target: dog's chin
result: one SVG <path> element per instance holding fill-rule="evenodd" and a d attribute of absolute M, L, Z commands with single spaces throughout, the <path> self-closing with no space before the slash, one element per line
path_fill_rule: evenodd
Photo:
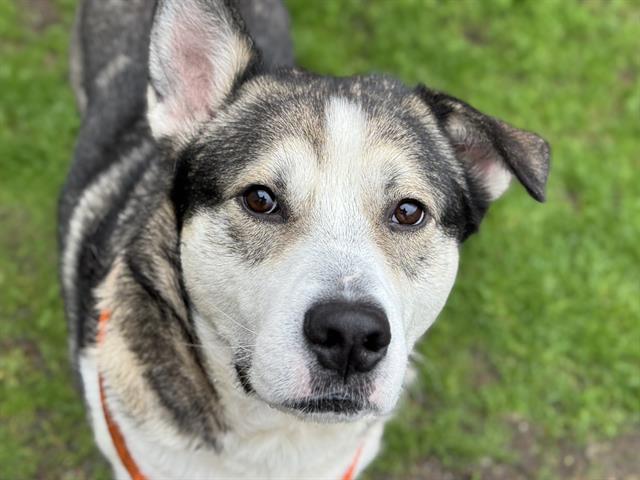
<path fill-rule="evenodd" d="M 364 392 L 352 391 L 337 391 L 323 395 L 315 395 L 299 398 L 292 398 L 283 400 L 270 398 L 269 392 L 259 388 L 255 388 L 250 379 L 247 368 L 239 364 L 234 364 L 240 384 L 247 395 L 265 403 L 270 407 L 287 414 L 292 415 L 302 420 L 317 423 L 345 423 L 354 422 L 363 418 L 379 417 L 385 415 L 381 408 L 368 400 Z"/>

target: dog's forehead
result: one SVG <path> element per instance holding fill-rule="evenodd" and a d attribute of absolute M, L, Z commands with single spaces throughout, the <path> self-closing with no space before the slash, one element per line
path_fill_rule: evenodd
<path fill-rule="evenodd" d="M 427 105 L 409 88 L 396 79 L 382 76 L 371 76 L 336 78 L 290 72 L 286 75 L 267 75 L 256 77 L 242 86 L 237 97 L 237 101 L 231 110 L 233 117 L 262 112 L 269 114 L 269 126 L 262 131 L 276 135 L 305 135 L 313 145 L 323 141 L 324 125 L 339 117 L 341 106 L 349 104 L 357 106 L 359 111 L 369 124 L 369 133 L 387 141 L 403 143 L 408 147 L 418 131 L 425 130 L 434 133 L 438 130 L 436 121 Z"/>
<path fill-rule="evenodd" d="M 395 80 L 383 77 L 364 77 L 344 79 L 300 76 L 293 75 L 285 78 L 261 77 L 243 86 L 234 105 L 218 120 L 233 138 L 243 137 L 245 146 L 243 164 L 235 183 L 260 183 L 269 180 L 300 190 L 316 181 L 321 181 L 328 187 L 338 184 L 389 189 L 403 187 L 406 195 L 426 195 L 429 191 L 433 201 L 438 203 L 438 186 L 444 176 L 456 174 L 446 143 L 430 110 L 411 90 Z"/>

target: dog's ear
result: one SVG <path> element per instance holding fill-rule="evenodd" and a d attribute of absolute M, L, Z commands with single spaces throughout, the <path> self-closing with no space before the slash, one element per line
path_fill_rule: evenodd
<path fill-rule="evenodd" d="M 151 33 L 149 62 L 150 84 L 148 91 L 148 119 L 155 138 L 169 137 L 178 142 L 186 141 L 204 121 L 214 116 L 234 87 L 235 82 L 244 76 L 249 68 L 257 62 L 257 52 L 239 17 L 224 0 L 159 0 Z"/>
<path fill-rule="evenodd" d="M 545 198 L 545 190 L 550 164 L 550 148 L 546 141 L 533 133 L 517 129 L 497 119 L 484 114 L 462 101 L 448 95 L 433 91 L 421 85 L 417 91 L 431 109 L 449 139 L 457 157 L 464 165 L 473 178 L 479 182 L 491 201 L 495 200 L 506 191 L 513 175 L 517 178 L 535 200 L 543 202 Z"/>

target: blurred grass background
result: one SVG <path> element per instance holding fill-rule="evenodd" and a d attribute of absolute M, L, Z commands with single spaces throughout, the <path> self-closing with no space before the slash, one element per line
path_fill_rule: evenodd
<path fill-rule="evenodd" d="M 423 82 L 463 98 L 482 110 L 544 135 L 553 146 L 553 164 L 547 204 L 537 205 L 517 186 L 493 207 L 480 232 L 464 246 L 458 283 L 442 316 L 421 344 L 422 359 L 417 364 L 418 378 L 385 436 L 385 451 L 366 476 L 377 479 L 538 478 L 640 478 L 640 39 L 640 1 L 555 0 L 529 1 L 343 0 L 288 0 L 300 64 L 323 73 L 343 75 L 371 71 L 393 72 L 409 83 Z M 0 0 L 0 479 L 108 479 L 108 470 L 94 448 L 80 397 L 75 392 L 67 359 L 66 333 L 56 278 L 55 204 L 71 155 L 78 121 L 67 79 L 67 47 L 75 0 Z"/>

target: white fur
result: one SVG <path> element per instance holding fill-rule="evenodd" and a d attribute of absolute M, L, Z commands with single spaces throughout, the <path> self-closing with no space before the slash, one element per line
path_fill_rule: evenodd
<path fill-rule="evenodd" d="M 113 469 L 115 477 L 120 480 L 130 480 L 127 472 L 119 457 L 111 438 L 105 418 L 101 403 L 98 371 L 96 353 L 96 348 L 92 347 L 84 350 L 79 359 L 79 368 L 83 384 L 83 390 L 95 439 L 98 446 L 111 465 Z"/>
<path fill-rule="evenodd" d="M 134 422 L 118 410 L 118 402 L 111 400 L 107 406 L 123 435 L 129 451 L 142 473 L 151 479 L 218 479 L 222 478 L 289 479 L 340 479 L 353 461 L 359 448 L 363 448 L 355 471 L 360 472 L 375 456 L 378 450 L 382 433 L 382 422 L 367 420 L 347 425 L 310 423 L 272 409 L 262 402 L 248 397 L 235 386 L 228 366 L 217 357 L 213 370 L 217 379 L 216 384 L 230 429 L 221 437 L 222 449 L 219 453 L 212 449 L 194 450 L 171 446 L 169 441 L 163 441 L 163 435 L 151 436 L 137 428 Z M 114 469 L 115 478 L 129 480 L 129 476 L 116 452 L 104 418 L 103 406 L 100 401 L 95 347 L 83 352 L 80 361 L 80 369 L 96 442 Z M 210 336 L 204 332 L 205 342 L 210 340 Z"/>
<path fill-rule="evenodd" d="M 492 202 L 504 194 L 508 188 L 513 177 L 511 173 L 499 163 L 495 162 L 486 167 L 483 172 L 483 177 L 485 180 L 484 184 L 489 194 L 489 197 Z"/>

